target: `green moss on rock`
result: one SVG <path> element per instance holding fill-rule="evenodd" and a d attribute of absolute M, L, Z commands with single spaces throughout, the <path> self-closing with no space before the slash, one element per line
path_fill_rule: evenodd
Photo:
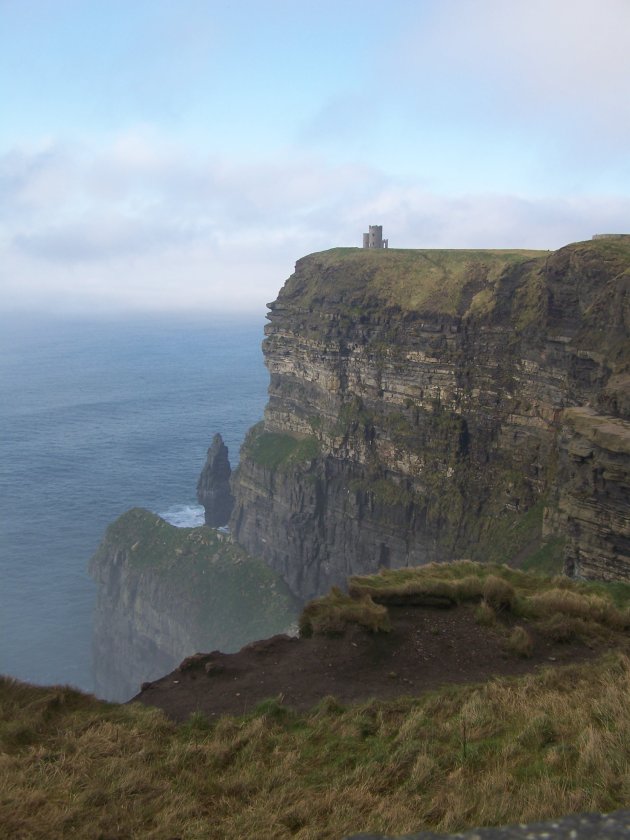
<path fill-rule="evenodd" d="M 264 430 L 264 424 L 258 423 L 249 433 L 244 446 L 244 451 L 257 465 L 271 469 L 276 469 L 283 466 L 311 461 L 319 455 L 320 447 L 317 437 L 312 436 L 296 436 L 285 433 L 268 432 Z"/>

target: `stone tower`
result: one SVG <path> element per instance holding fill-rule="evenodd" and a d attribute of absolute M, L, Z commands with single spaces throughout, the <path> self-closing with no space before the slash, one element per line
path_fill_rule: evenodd
<path fill-rule="evenodd" d="M 388 240 L 382 238 L 382 225 L 369 225 L 369 232 L 363 234 L 363 248 L 388 248 Z"/>

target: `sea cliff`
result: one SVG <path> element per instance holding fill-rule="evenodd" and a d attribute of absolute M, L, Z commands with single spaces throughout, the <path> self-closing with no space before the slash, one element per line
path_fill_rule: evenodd
<path fill-rule="evenodd" d="M 309 598 L 345 581 L 347 575 L 464 556 L 505 561 L 535 557 L 542 551 L 564 559 L 569 573 L 590 577 L 630 579 L 630 387 L 630 238 L 575 243 L 555 252 L 499 251 L 427 251 L 336 249 L 302 258 L 271 307 L 263 350 L 271 379 L 264 421 L 249 432 L 233 482 L 235 505 L 230 524 L 234 538 L 255 557 L 263 558 L 300 598 Z"/>
<path fill-rule="evenodd" d="M 129 511 L 110 525 L 100 546 L 90 563 L 90 572 L 98 584 L 93 637 L 95 690 L 98 696 L 114 700 L 126 700 L 138 691 L 143 682 L 156 678 L 173 669 L 185 656 L 217 648 L 234 652 L 248 642 L 288 630 L 299 609 L 283 582 L 266 566 L 210 528 L 176 528 L 148 511 L 136 508 Z"/>

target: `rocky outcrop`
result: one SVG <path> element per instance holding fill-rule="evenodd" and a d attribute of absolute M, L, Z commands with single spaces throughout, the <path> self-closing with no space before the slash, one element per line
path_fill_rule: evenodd
<path fill-rule="evenodd" d="M 136 693 L 143 682 L 154 679 L 171 670 L 187 655 L 218 648 L 226 652 L 236 651 L 248 642 L 287 630 L 298 613 L 298 606 L 281 580 L 262 562 L 254 560 L 228 539 L 207 528 L 176 528 L 148 511 L 134 508 L 110 525 L 103 541 L 90 563 L 90 572 L 98 584 L 93 640 L 96 695 L 121 702 Z"/>
<path fill-rule="evenodd" d="M 199 478 L 197 486 L 197 500 L 204 507 L 205 515 L 205 524 L 211 527 L 218 527 L 225 526 L 228 522 L 233 509 L 234 501 L 230 487 L 231 468 L 228 455 L 228 449 L 224 443 L 221 435 L 216 433 L 207 454 L 207 459 Z"/>
<path fill-rule="evenodd" d="M 485 827 L 454 834 L 440 834 L 430 831 L 422 831 L 415 833 L 396 836 L 371 833 L 364 833 L 353 835 L 344 840 L 450 840 L 515 840 L 621 840 L 630 836 L 630 810 L 620 810 L 609 814 L 598 814 L 594 813 L 570 815 L 557 819 L 540 822 L 500 827 Z"/>
<path fill-rule="evenodd" d="M 626 240 L 601 240 L 571 245 L 554 253 L 482 251 L 368 251 L 340 248 L 302 258 L 271 308 L 263 350 L 271 378 L 264 423 L 249 431 L 233 483 L 235 506 L 230 525 L 237 541 L 280 573 L 299 597 L 310 598 L 353 574 L 462 556 L 505 561 L 534 549 L 547 537 L 566 544 L 568 567 L 581 574 L 624 577 L 630 561 L 623 522 L 599 500 L 578 510 L 576 491 L 562 486 L 568 469 L 565 443 L 572 420 L 567 408 L 584 407 L 615 422 L 629 419 L 630 243 Z M 617 458 L 598 445 L 592 454 L 617 511 L 628 502 L 628 487 Z"/>
<path fill-rule="evenodd" d="M 565 411 L 559 442 L 560 463 L 558 484 L 559 488 L 558 516 L 560 523 L 568 538 L 566 555 L 567 571 L 571 574 L 590 579 L 617 580 L 630 581 L 630 422 L 613 417 L 597 414 L 592 408 L 573 408 Z"/>

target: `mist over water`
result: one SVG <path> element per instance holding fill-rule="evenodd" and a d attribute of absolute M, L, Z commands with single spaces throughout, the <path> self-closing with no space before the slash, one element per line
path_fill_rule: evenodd
<path fill-rule="evenodd" d="M 95 586 L 87 574 L 87 565 L 108 524 L 131 506 L 145 506 L 179 527 L 203 524 L 203 509 L 196 503 L 195 488 L 213 433 L 220 431 L 228 447 L 233 468 L 246 430 L 262 417 L 268 380 L 260 349 L 264 319 L 216 319 L 124 319 L 116 321 L 26 320 L 0 322 L 0 655 L 0 672 L 38 683 L 69 683 L 92 691 L 91 633 Z"/>

